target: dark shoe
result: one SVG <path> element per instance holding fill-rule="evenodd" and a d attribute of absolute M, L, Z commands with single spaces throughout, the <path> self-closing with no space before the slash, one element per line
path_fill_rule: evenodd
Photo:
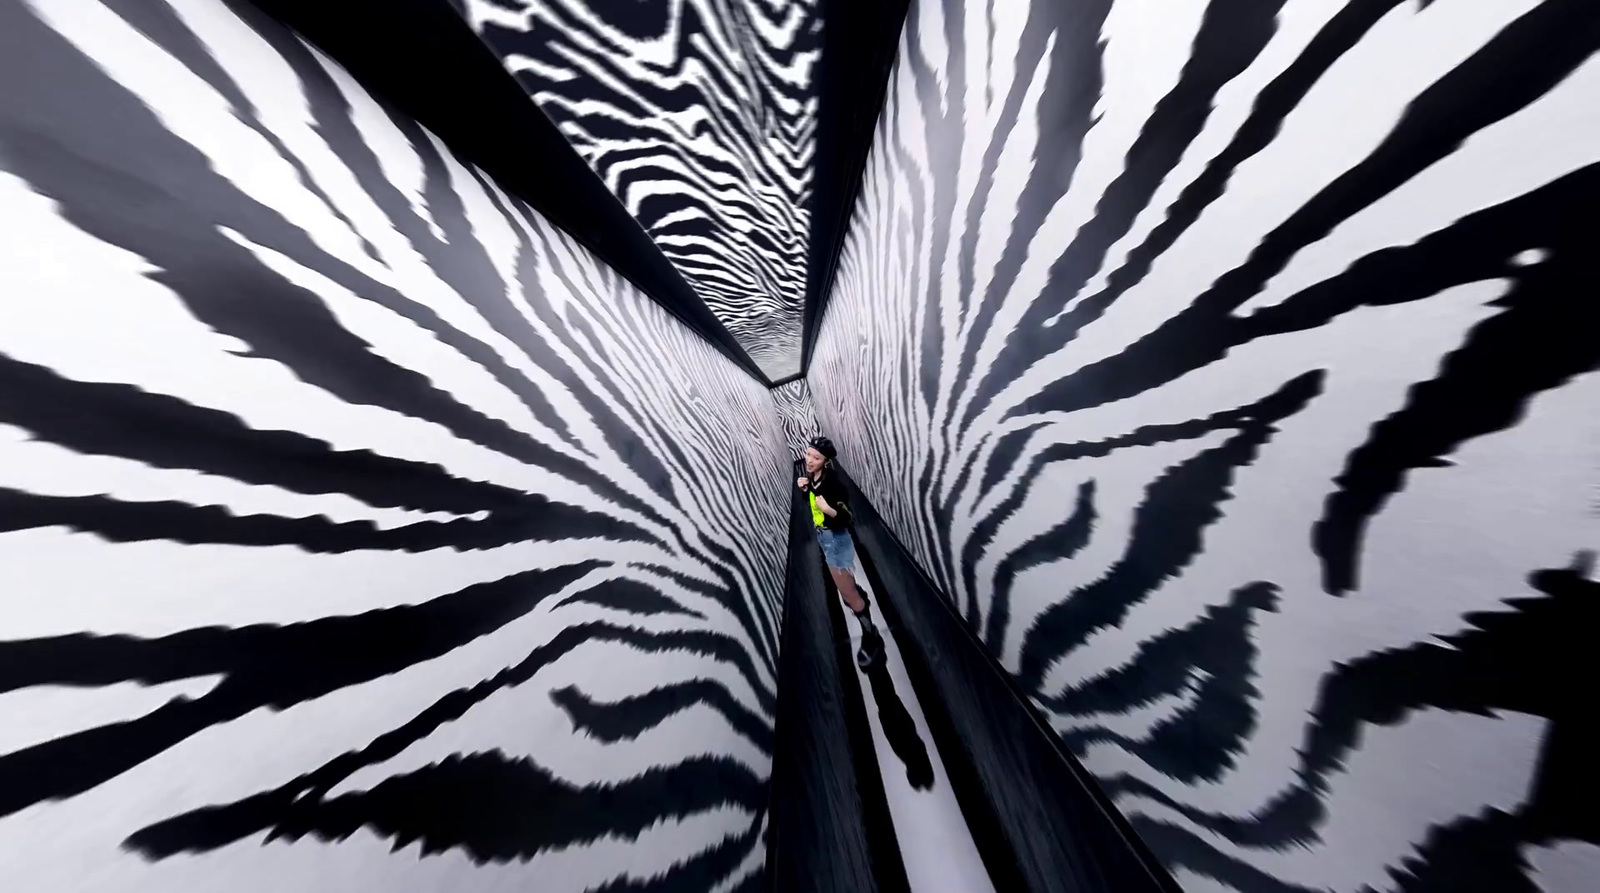
<path fill-rule="evenodd" d="M 867 671 L 883 660 L 885 652 L 883 640 L 875 628 L 863 632 L 861 644 L 856 654 L 856 661 L 861 671 Z"/>

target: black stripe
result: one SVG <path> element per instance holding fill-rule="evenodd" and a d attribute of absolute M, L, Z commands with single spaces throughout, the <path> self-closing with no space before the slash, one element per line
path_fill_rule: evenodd
<path fill-rule="evenodd" d="M 568 458 L 497 419 L 465 406 L 422 375 L 378 356 L 363 340 L 342 327 L 318 297 L 282 279 L 217 231 L 223 225 L 308 266 L 358 295 L 404 315 L 487 368 L 504 367 L 483 345 L 448 326 L 431 310 L 374 281 L 324 251 L 276 211 L 256 202 L 218 174 L 200 151 L 169 132 L 146 106 L 50 29 L 25 14 L 1 28 L 9 45 L 0 55 L 0 73 L 35 85 L 27 91 L 7 91 L 0 101 L 11 129 L 6 133 L 8 168 L 61 205 L 61 214 L 85 232 L 144 257 L 160 269 L 149 277 L 172 289 L 199 320 L 250 345 L 250 355 L 278 360 L 303 380 L 353 404 L 377 406 L 442 425 L 458 437 L 562 475 L 624 505 L 638 502 L 580 461 Z M 116 143 L 107 142 L 100 127 L 103 117 L 118 121 Z M 96 114 L 60 115 L 63 107 L 92 108 Z"/>
<path fill-rule="evenodd" d="M 1253 62 L 1276 31 L 1276 18 L 1284 0 L 1211 0 L 1206 9 L 1177 84 L 1153 107 L 1126 155 L 1124 170 L 1107 186 L 1097 202 L 1094 216 L 1077 231 L 1063 253 L 1052 263 L 1047 284 L 1023 314 L 1007 342 L 1018 345 L 1032 340 L 1081 290 L 1100 265 L 1111 246 L 1127 232 L 1205 125 L 1218 91 Z M 1019 201 L 1018 219 L 962 353 L 958 382 L 965 382 L 993 316 L 1020 269 L 1031 235 L 1066 191 L 1067 181 L 1035 198 L 1037 178 L 1033 178 Z M 990 371 L 1003 373 L 994 380 L 981 382 L 961 422 L 964 430 L 1020 368 L 1008 362 L 992 365 Z M 1040 121 L 1041 142 L 1081 147 L 1090 111 L 1099 92 L 1088 99 L 1080 121 L 1069 121 L 1067 126 Z M 1102 10 L 1088 39 L 1099 41 Z M 968 233 L 978 233 L 976 211 L 968 221 Z M 1081 75 L 1068 81 L 1085 94 Z M 1040 99 L 1043 109 L 1052 106 L 1049 93 Z M 1073 45 L 1073 52 L 1087 57 L 1087 49 Z M 1024 91 L 1019 85 L 1012 94 L 1019 99 Z M 1058 37 L 1057 54 L 1064 42 Z"/>
<path fill-rule="evenodd" d="M 1544 221 L 1536 232 L 1515 232 L 1516 237 L 1543 236 L 1548 258 L 1526 269 L 1504 264 L 1513 287 L 1494 303 L 1506 309 L 1473 327 L 1464 344 L 1445 357 L 1436 376 L 1409 389 L 1404 407 L 1373 425 L 1365 442 L 1350 455 L 1311 535 L 1322 564 L 1325 589 L 1343 595 L 1358 585 L 1360 551 L 1368 523 L 1404 485 L 1409 470 L 1450 465 L 1449 456 L 1469 440 L 1512 427 L 1524 417 L 1534 398 L 1600 366 L 1600 302 L 1579 296 L 1600 293 L 1600 266 L 1594 262 L 1593 247 L 1600 238 L 1600 225 L 1585 208 L 1586 198 L 1554 188 L 1546 196 L 1560 205 L 1550 209 L 1557 219 Z M 1600 168 L 1591 168 L 1589 195 L 1600 197 Z M 1487 257 L 1504 257 L 1504 248 Z"/>
<path fill-rule="evenodd" d="M 130 384 L 72 381 L 43 366 L 22 362 L 0 354 L 0 418 L 28 430 L 35 437 L 80 453 L 125 458 L 158 468 L 189 469 L 254 484 L 272 485 L 303 494 L 345 494 L 373 506 L 459 514 L 516 510 L 534 505 L 526 494 L 508 487 L 456 477 L 438 465 L 393 458 L 362 450 L 335 450 L 324 441 L 293 432 L 253 430 L 234 414 L 190 404 L 172 396 L 148 393 Z"/>
<path fill-rule="evenodd" d="M 1437 81 L 1415 99 L 1382 143 L 1365 159 L 1332 182 L 1263 239 L 1246 261 L 1217 279 L 1187 307 L 1127 349 L 1040 389 L 1008 415 L 1071 411 L 1097 406 L 1160 386 L 1221 357 L 1232 348 L 1266 335 L 1307 328 L 1366 303 L 1392 304 L 1407 300 L 1386 287 L 1375 294 L 1342 289 L 1334 299 L 1328 290 L 1349 283 L 1349 273 L 1318 284 L 1252 318 L 1241 319 L 1233 313 L 1287 265 L 1293 256 L 1460 146 L 1467 138 L 1538 100 L 1600 48 L 1600 18 L 1587 0 L 1548 0 L 1502 30 L 1470 58 Z M 1445 286 L 1501 275 L 1513 252 L 1457 256 L 1446 264 L 1431 264 L 1430 276 L 1442 280 L 1434 290 L 1409 295 L 1411 300 L 1429 296 Z M 1461 236 L 1464 221 L 1476 221 L 1479 232 L 1488 220 L 1525 212 L 1552 188 L 1547 187 L 1478 213 L 1419 242 L 1413 252 L 1450 234 Z M 1572 227 L 1575 196 L 1562 196 L 1569 204 L 1526 229 L 1497 232 L 1499 244 L 1526 243 L 1531 233 Z M 1403 257 L 1409 249 L 1390 249 L 1367 257 L 1356 265 Z M 1069 339 L 1080 323 L 1064 321 L 1056 326 Z M 1308 307 L 1310 294 L 1321 297 L 1320 306 Z M 1583 180 L 1582 171 L 1562 180 Z"/>
<path fill-rule="evenodd" d="M 266 706 L 277 710 L 391 674 L 442 655 L 493 632 L 531 611 L 545 598 L 599 565 L 595 561 L 548 571 L 532 571 L 464 589 L 420 604 L 282 626 L 193 629 L 156 639 L 81 634 L 0 643 L 0 692 L 40 685 L 102 686 L 127 681 L 149 684 L 220 674 L 225 678 L 199 699 L 178 698 L 137 719 L 114 723 L 47 741 L 0 757 L 0 817 L 42 801 L 75 795 L 115 777 L 203 730 Z M 584 627 L 563 634 L 580 635 Z"/>
<path fill-rule="evenodd" d="M 1017 576 L 1025 570 L 1055 561 L 1070 559 L 1088 543 L 1097 517 L 1094 503 L 1095 481 L 1089 480 L 1079 486 L 1074 510 L 1067 518 L 1032 538 L 1005 556 L 996 567 L 988 617 L 984 629 L 984 639 L 989 648 L 996 653 L 1001 651 L 1010 619 L 1010 595 Z M 976 591 L 975 580 L 968 580 L 969 591 Z"/>
<path fill-rule="evenodd" d="M 668 614 L 687 616 L 702 620 L 707 619 L 701 612 L 687 608 L 674 599 L 638 580 L 619 578 L 602 588 L 587 589 L 573 594 L 558 602 L 557 606 L 581 602 L 644 616 Z"/>
<path fill-rule="evenodd" d="M 1274 424 L 1300 411 L 1321 392 L 1322 374 L 1318 371 L 1295 378 L 1265 402 L 1258 414 L 1226 441 L 1167 469 L 1144 489 L 1144 497 L 1136 509 L 1126 552 L 1100 579 L 1080 587 L 1042 612 L 1025 634 L 1016 678 L 1025 691 L 1040 693 L 1045 673 L 1053 663 L 1086 642 L 1095 631 L 1119 624 L 1133 606 L 1143 601 L 1158 587 L 1181 572 L 1201 551 L 1205 529 L 1222 518 L 1222 504 L 1231 498 L 1231 486 L 1238 469 L 1250 465 L 1276 431 Z"/>
<path fill-rule="evenodd" d="M 1041 146 L 1050 146 L 1037 152 L 1027 184 L 1018 197 L 1008 240 L 992 271 L 991 283 L 982 295 L 972 295 L 976 249 L 984 213 L 1001 154 L 1018 117 L 1030 85 L 1020 77 L 1013 85 L 985 154 L 973 197 L 969 199 L 961 239 L 961 267 L 956 292 L 973 321 L 956 365 L 951 405 L 965 392 L 979 346 L 1025 258 L 1031 238 L 1071 186 L 1082 157 L 1085 137 L 1098 118 L 1093 114 L 1103 89 L 1102 55 L 1105 43 L 1101 33 L 1112 4 L 1108 0 L 1088 2 L 1031 4 L 1014 69 L 1019 75 L 1047 63 L 1046 80 L 1034 113 Z M 1012 339 L 1035 331 L 1053 297 L 1048 286 L 1030 306 Z M 1073 250 L 1094 224 L 1092 219 L 1052 268 L 1052 285 L 1058 270 L 1080 263 Z M 962 427 L 994 396 L 993 391 L 981 393 L 970 405 Z M 1249 35 L 1232 32 L 1226 36 L 1231 45 L 1247 45 Z M 1048 61 L 1042 57 L 1050 38 L 1055 38 Z M 957 172 L 951 168 L 936 175 L 953 179 Z M 1129 157 L 1139 158 L 1137 145 Z M 1259 0 L 1230 0 L 1249 4 Z M 1096 211 L 1108 206 L 1104 198 Z M 1279 0 L 1258 3 L 1264 7 Z"/>
<path fill-rule="evenodd" d="M 679 819 L 728 804 L 746 806 L 759 803 L 763 785 L 745 766 L 724 758 L 698 757 L 670 766 L 652 768 L 619 784 L 574 785 L 558 778 L 529 759 L 511 759 L 499 752 L 458 754 L 406 774 L 388 777 L 369 789 L 328 798 L 291 785 L 222 806 L 204 807 L 146 827 L 128 837 L 127 846 L 156 860 L 186 852 L 208 851 L 265 831 L 268 839 L 312 837 L 339 842 L 365 827 L 400 849 L 420 840 L 423 856 L 460 848 L 477 864 L 530 858 L 538 853 L 592 842 L 613 834 L 632 838 L 664 819 Z"/>
<path fill-rule="evenodd" d="M 1154 726 L 1144 739 L 1134 739 L 1095 725 L 1063 733 L 1063 742 L 1081 756 L 1089 743 L 1112 742 L 1166 776 L 1188 784 L 1219 780 L 1225 771 L 1234 767 L 1256 725 L 1259 694 L 1253 683 L 1257 650 L 1251 636 L 1257 611 L 1276 611 L 1279 591 L 1275 584 L 1259 581 L 1235 589 L 1226 605 L 1210 607 L 1200 619 L 1185 627 L 1162 634 L 1142 644 L 1130 662 L 1055 696 L 1040 697 L 1041 705 L 1059 715 L 1102 712 L 1121 713 L 1179 693 L 1201 673 L 1192 704 Z"/>
<path fill-rule="evenodd" d="M 708 679 L 696 679 L 652 689 L 644 694 L 628 697 L 614 703 L 596 702 L 572 685 L 551 692 L 551 699 L 566 712 L 577 728 L 597 739 L 608 743 L 635 738 L 669 718 L 697 704 L 702 704 L 722 714 L 736 731 L 748 738 L 766 753 L 772 753 L 773 732 L 770 720 L 753 713 L 735 698 L 722 683 Z"/>
<path fill-rule="evenodd" d="M 495 513 L 483 520 L 420 521 L 386 530 L 367 520 L 335 522 L 323 516 L 292 518 L 259 514 L 238 516 L 221 506 L 196 506 L 180 501 L 128 502 L 105 496 L 54 496 L 34 494 L 0 487 L 0 532 L 61 526 L 118 543 L 166 540 L 186 544 L 225 544 L 251 546 L 293 545 L 313 554 L 332 554 L 371 549 L 420 552 L 441 548 L 464 550 L 484 549 L 528 541 L 554 542 L 571 537 L 654 543 L 661 542 L 633 524 L 529 494 L 517 508 Z"/>
<path fill-rule="evenodd" d="M 1180 802 L 1150 784 L 1124 775 L 1106 785 L 1165 805 L 1208 831 L 1246 848 L 1280 848 L 1317 842 L 1319 828 L 1327 819 L 1328 778 L 1342 770 L 1368 725 L 1395 726 L 1416 711 L 1429 708 L 1480 714 L 1502 709 L 1553 719 L 1556 733 L 1573 734 L 1591 723 L 1582 714 L 1585 700 L 1571 681 L 1590 676 L 1583 630 L 1591 629 L 1600 612 L 1600 586 L 1576 568 L 1542 570 L 1529 575 L 1529 584 L 1544 596 L 1509 600 L 1509 610 L 1468 614 L 1468 631 L 1443 638 L 1446 648 L 1430 642 L 1370 654 L 1339 666 L 1323 679 L 1299 755 L 1296 782 L 1248 817 L 1210 813 Z M 1539 835 L 1578 837 L 1595 831 L 1585 799 L 1550 794 L 1592 788 L 1595 774 L 1590 760 L 1568 758 L 1542 764 L 1529 807 L 1538 818 Z M 1197 855 L 1189 842 L 1170 851 L 1151 841 L 1174 865 L 1188 865 Z M 1157 832 L 1170 839 L 1175 828 Z"/>

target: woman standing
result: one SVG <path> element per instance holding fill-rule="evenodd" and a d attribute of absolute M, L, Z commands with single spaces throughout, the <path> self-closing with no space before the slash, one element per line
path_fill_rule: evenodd
<path fill-rule="evenodd" d="M 862 641 L 856 655 L 858 666 L 864 670 L 883 657 L 883 642 L 870 617 L 867 600 L 854 581 L 855 547 L 849 531 L 853 521 L 845 488 L 834 473 L 835 448 L 827 437 L 817 437 L 812 440 L 804 453 L 803 463 L 806 474 L 796 480 L 798 488 L 808 494 L 813 525 L 830 573 L 843 600 L 859 621 L 862 632 Z"/>

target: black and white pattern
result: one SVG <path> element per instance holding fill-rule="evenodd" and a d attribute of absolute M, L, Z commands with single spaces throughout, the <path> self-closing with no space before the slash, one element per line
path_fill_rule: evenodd
<path fill-rule="evenodd" d="M 799 459 L 810 441 L 821 432 L 811 402 L 810 394 L 804 378 L 774 388 L 770 391 L 783 429 L 786 443 L 792 457 Z"/>
<path fill-rule="evenodd" d="M 1591 711 L 1600 524 L 1592 509 L 1600 426 L 1600 262 L 1600 7 L 1586 0 L 1195 0 L 1009 4 L 916 0 L 908 17 L 896 70 L 809 377 L 818 416 L 857 481 L 1189 891 L 1587 891 L 1600 874 Z"/>
<path fill-rule="evenodd" d="M 464 0 L 469 22 L 645 229 L 766 374 L 773 381 L 798 373 L 816 99 L 811 78 L 820 50 L 820 21 L 814 0 L 658 0 Z"/>
<path fill-rule="evenodd" d="M 409 120 L 391 116 L 335 65 L 243 3 L 197 0 L 39 0 L 0 5 L 0 445 L 0 875 L 7 889 L 42 891 L 736 890 L 758 883 L 770 762 L 776 637 L 790 493 L 780 425 L 764 387 Z"/>

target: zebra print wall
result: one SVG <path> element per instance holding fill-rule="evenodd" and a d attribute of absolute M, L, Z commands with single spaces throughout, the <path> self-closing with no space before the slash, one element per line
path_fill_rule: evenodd
<path fill-rule="evenodd" d="M 801 303 L 805 287 L 806 243 L 816 101 L 810 77 L 820 49 L 820 20 L 814 0 L 774 4 L 763 0 L 675 0 L 646 5 L 629 0 L 465 0 L 460 4 L 472 25 L 675 264 L 773 382 L 799 372 Z"/>
<path fill-rule="evenodd" d="M 761 875 L 789 485 L 780 425 L 766 389 L 491 180 L 464 165 L 417 123 L 389 114 L 339 67 L 242 2 L 52 0 L 0 6 L 0 372 L 0 874 L 15 890 L 201 890 L 749 889 Z"/>
<path fill-rule="evenodd" d="M 809 376 L 818 415 L 851 475 L 1189 891 L 1587 891 L 1600 872 L 1594 730 L 1578 714 L 1596 678 L 1581 658 L 1600 618 L 1595 566 L 1600 390 L 1595 205 L 1600 175 L 1600 6 L 1565 0 L 1273 0 L 1101 0 L 1026 5 L 917 0 L 908 16 L 889 96 Z"/>
<path fill-rule="evenodd" d="M 808 388 L 804 379 L 798 379 L 770 390 L 783 429 L 784 435 L 791 459 L 798 459 L 812 438 L 821 432 L 813 409 Z"/>

